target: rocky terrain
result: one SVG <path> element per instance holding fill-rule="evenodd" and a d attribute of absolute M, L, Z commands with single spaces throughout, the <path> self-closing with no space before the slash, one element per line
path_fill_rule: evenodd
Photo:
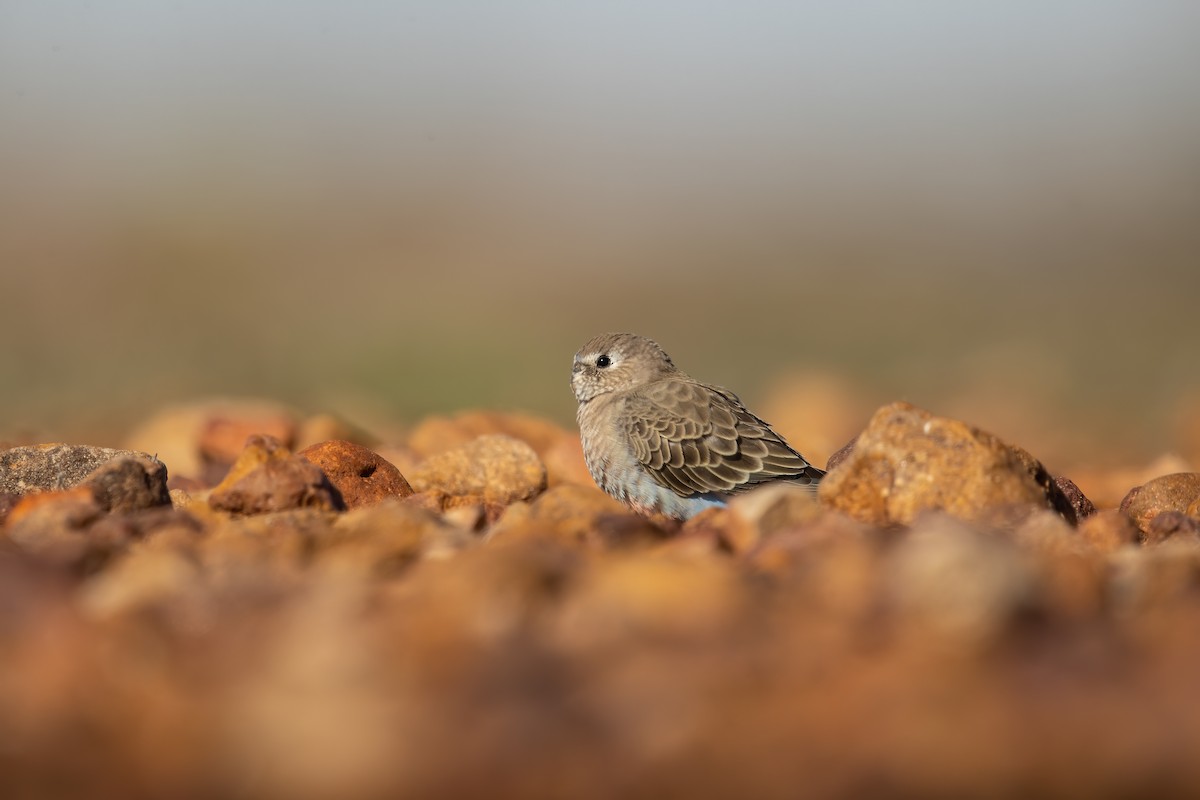
<path fill-rule="evenodd" d="M 165 410 L 130 433 L 121 450 L 60 443 L 0 450 L 0 796 L 15 798 L 683 797 L 1163 797 L 1200 795 L 1200 474 L 1177 457 L 1127 471 L 1054 475 L 1031 454 L 969 424 L 899 403 L 877 409 L 854 442 L 836 453 L 818 495 L 769 485 L 680 525 L 634 516 L 591 485 L 574 431 L 525 415 L 484 411 L 424 419 L 396 441 L 380 440 L 325 416 L 307 417 L 271 404 L 211 403 Z"/>

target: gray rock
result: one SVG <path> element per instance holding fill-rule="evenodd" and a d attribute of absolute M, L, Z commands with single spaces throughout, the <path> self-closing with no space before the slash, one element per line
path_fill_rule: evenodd
<path fill-rule="evenodd" d="M 146 459 L 161 465 L 157 460 L 146 454 L 133 451 L 91 446 L 56 443 L 40 445 L 16 447 L 0 451 L 0 494 L 22 495 L 32 492 L 56 491 L 71 488 L 84 482 L 95 470 L 114 459 L 124 457 Z"/>

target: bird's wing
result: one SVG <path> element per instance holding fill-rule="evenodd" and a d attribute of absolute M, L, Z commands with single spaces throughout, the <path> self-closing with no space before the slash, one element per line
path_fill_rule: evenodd
<path fill-rule="evenodd" d="M 763 421 L 748 411 L 736 396 L 722 389 L 682 379 L 667 379 L 650 384 L 626 398 L 622 416 L 623 425 L 636 458 L 659 484 L 684 497 L 710 493 L 737 493 L 764 481 L 787 480 L 815 486 L 824 473 L 811 465 Z"/>

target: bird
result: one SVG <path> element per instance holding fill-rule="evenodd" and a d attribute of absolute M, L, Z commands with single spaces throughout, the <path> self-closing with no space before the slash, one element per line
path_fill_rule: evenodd
<path fill-rule="evenodd" d="M 574 356 L 570 385 L 578 402 L 577 417 L 585 461 L 592 478 L 601 489 L 641 515 L 683 521 L 707 509 L 725 505 L 730 497 L 764 483 L 783 480 L 814 491 L 825 472 L 813 466 L 765 421 L 749 411 L 736 394 L 724 388 L 696 380 L 678 368 L 657 341 L 631 333 L 604 333 L 589 340 Z"/>

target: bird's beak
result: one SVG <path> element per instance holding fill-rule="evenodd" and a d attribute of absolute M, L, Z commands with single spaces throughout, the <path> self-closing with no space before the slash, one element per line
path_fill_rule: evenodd
<path fill-rule="evenodd" d="M 572 370 L 572 377 L 578 374 L 582 371 L 583 367 L 582 363 L 574 363 Z"/>

